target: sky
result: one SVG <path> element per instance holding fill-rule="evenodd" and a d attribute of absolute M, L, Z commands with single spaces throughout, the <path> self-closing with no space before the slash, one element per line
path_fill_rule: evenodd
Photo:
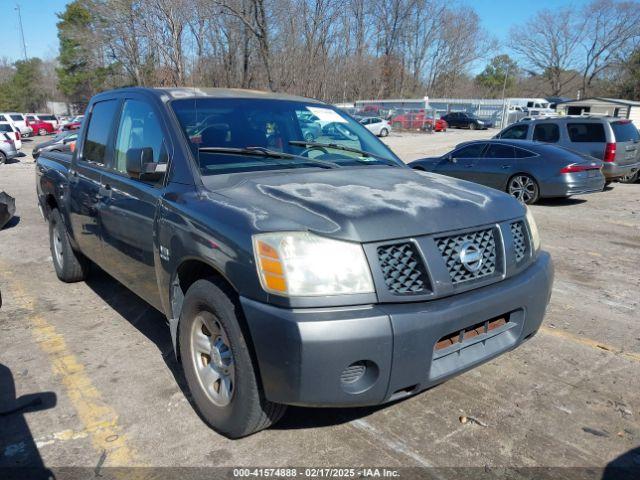
<path fill-rule="evenodd" d="M 0 55 L 8 57 L 12 61 L 22 58 L 22 49 L 18 25 L 18 18 L 15 6 L 20 4 L 28 57 L 52 58 L 57 56 L 58 44 L 55 13 L 63 10 L 68 0 L 0 0 L 0 5 L 4 7 L 3 11 L 11 17 L 7 25 L 5 49 Z M 569 5 L 587 4 L 587 0 L 465 0 L 468 5 L 473 6 L 480 16 L 483 27 L 492 35 L 498 39 L 504 41 L 511 27 L 523 23 L 539 10 L 546 8 L 554 9 Z"/>

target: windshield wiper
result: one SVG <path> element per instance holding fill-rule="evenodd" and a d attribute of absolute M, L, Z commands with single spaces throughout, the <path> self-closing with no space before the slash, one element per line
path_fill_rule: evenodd
<path fill-rule="evenodd" d="M 340 168 L 337 164 L 293 154 L 271 150 L 263 147 L 251 146 L 242 148 L 226 147 L 198 147 L 199 152 L 228 154 L 262 156 L 260 157 L 290 160 L 302 160 L 307 163 L 314 163 L 322 166 L 326 168 Z"/>
<path fill-rule="evenodd" d="M 397 162 L 393 160 L 377 154 L 362 150 L 333 143 L 310 142 L 306 141 L 295 141 L 289 141 L 289 144 L 293 145 L 315 147 L 323 147 L 336 149 L 360 154 L 366 157 L 374 158 L 388 162 L 394 166 L 398 166 Z"/>

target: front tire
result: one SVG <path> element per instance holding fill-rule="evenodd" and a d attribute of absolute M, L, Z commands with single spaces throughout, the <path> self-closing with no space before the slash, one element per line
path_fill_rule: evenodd
<path fill-rule="evenodd" d="M 183 304 L 179 328 L 179 345 L 183 370 L 196 407 L 206 422 L 218 432 L 230 438 L 240 438 L 267 428 L 279 420 L 286 410 L 286 406 L 270 402 L 265 398 L 258 379 L 256 366 L 242 328 L 243 314 L 235 294 L 225 285 L 213 279 L 196 281 L 187 291 Z"/>
<path fill-rule="evenodd" d="M 74 251 L 70 243 L 68 235 L 61 216 L 58 209 L 53 209 L 50 214 L 49 219 L 49 225 L 50 247 L 53 262 L 57 277 L 64 282 L 68 283 L 79 282 L 86 278 L 89 268 L 89 261 L 81 254 Z"/>
<path fill-rule="evenodd" d="M 510 178 L 507 187 L 507 192 L 523 203 L 529 205 L 536 203 L 539 198 L 539 188 L 537 182 L 530 175 L 524 174 L 517 174 Z"/>
<path fill-rule="evenodd" d="M 470 123 L 469 125 L 469 129 L 471 130 L 475 130 L 477 128 L 475 123 Z"/>

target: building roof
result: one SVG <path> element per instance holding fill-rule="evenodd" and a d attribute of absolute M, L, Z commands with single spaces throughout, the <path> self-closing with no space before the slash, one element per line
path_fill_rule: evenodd
<path fill-rule="evenodd" d="M 591 97 L 578 100 L 572 100 L 563 102 L 559 102 L 558 105 L 575 104 L 585 103 L 590 102 L 597 101 L 619 105 L 631 106 L 635 106 L 640 107 L 640 101 L 635 101 L 622 99 L 618 99 L 602 97 Z"/>

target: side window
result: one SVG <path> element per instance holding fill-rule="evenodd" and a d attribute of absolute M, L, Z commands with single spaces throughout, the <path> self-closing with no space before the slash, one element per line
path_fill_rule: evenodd
<path fill-rule="evenodd" d="M 515 153 L 516 158 L 531 158 L 537 156 L 534 153 L 520 148 L 514 147 Z"/>
<path fill-rule="evenodd" d="M 107 146 L 111 129 L 112 123 L 115 117 L 118 104 L 117 100 L 107 100 L 94 105 L 91 113 L 86 138 L 84 143 L 83 156 L 84 160 L 104 165 Z"/>
<path fill-rule="evenodd" d="M 558 125 L 553 123 L 544 123 L 535 125 L 533 135 L 533 140 L 536 141 L 551 143 L 555 143 L 559 141 L 560 134 Z"/>
<path fill-rule="evenodd" d="M 568 123 L 567 126 L 570 139 L 572 142 L 583 143 L 593 142 L 598 143 L 602 143 L 606 142 L 604 128 L 601 123 Z"/>
<path fill-rule="evenodd" d="M 476 143 L 461 148 L 453 152 L 452 155 L 453 158 L 477 158 L 481 157 L 486 144 L 484 143 Z"/>
<path fill-rule="evenodd" d="M 527 134 L 528 130 L 528 125 L 515 125 L 505 130 L 502 134 L 501 134 L 499 138 L 508 139 L 514 139 L 521 140 L 526 139 Z"/>
<path fill-rule="evenodd" d="M 122 173 L 126 173 L 126 155 L 128 150 L 136 148 L 151 148 L 153 152 L 153 163 L 166 163 L 168 159 L 161 126 L 157 116 L 151 106 L 144 102 L 136 100 L 126 100 L 124 103 L 116 137 L 114 169 Z"/>
<path fill-rule="evenodd" d="M 514 149 L 511 145 L 497 144 L 490 144 L 485 155 L 485 158 L 514 158 Z"/>

